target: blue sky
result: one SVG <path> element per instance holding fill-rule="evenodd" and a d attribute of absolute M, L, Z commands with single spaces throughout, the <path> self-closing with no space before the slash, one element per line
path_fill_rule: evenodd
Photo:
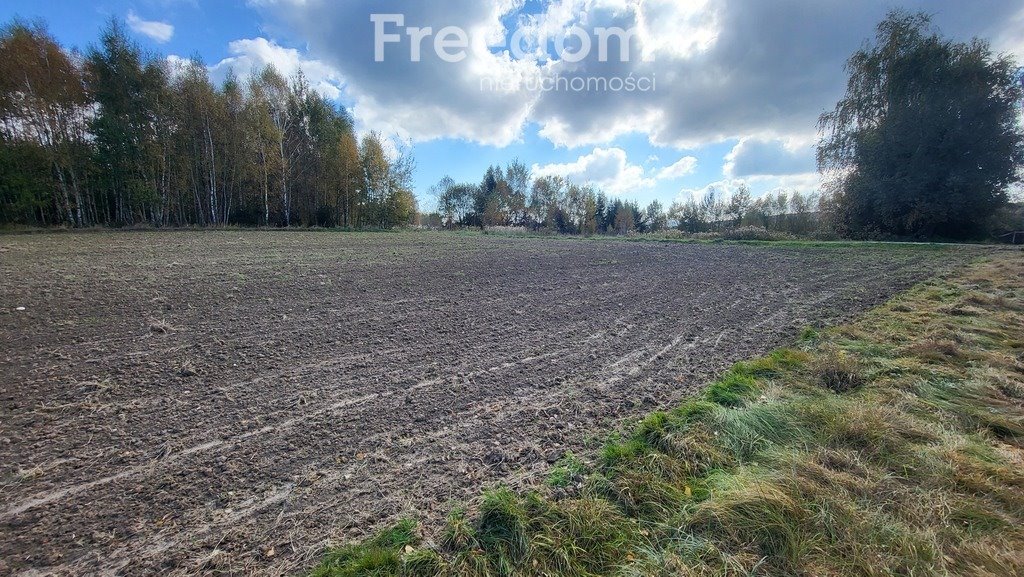
<path fill-rule="evenodd" d="M 540 174 L 562 174 L 577 182 L 593 182 L 609 192 L 646 203 L 656 198 L 665 203 L 703 193 L 710 185 L 726 191 L 746 182 L 757 195 L 780 188 L 813 192 L 819 185 L 814 166 L 815 118 L 834 104 L 844 88 L 843 61 L 873 33 L 873 27 L 892 7 L 929 11 L 941 32 L 960 39 L 982 36 L 998 50 L 1024 56 L 1024 5 L 1014 1 L 982 0 L 971 4 L 954 0 L 862 1 L 791 0 L 783 3 L 758 0 L 328 0 L 115 0 L 94 2 L 7 0 L 0 9 L 0 17 L 44 18 L 55 37 L 66 46 L 87 50 L 112 16 L 125 21 L 142 48 L 156 54 L 203 58 L 215 79 L 271 63 L 288 73 L 301 67 L 317 88 L 353 111 L 359 130 L 376 130 L 411 147 L 417 162 L 415 185 L 424 208 L 429 208 L 428 188 L 447 174 L 459 181 L 478 182 L 487 166 L 518 158 Z M 407 29 L 390 26 L 403 40 L 386 46 L 384 62 L 375 62 L 373 13 L 404 14 L 407 26 L 457 26 L 490 46 L 458 63 L 444 62 L 425 40 L 421 62 L 411 62 Z M 595 48 L 579 63 L 560 58 L 552 42 L 539 49 L 538 37 L 557 38 L 575 27 L 594 39 L 597 28 L 614 26 L 637 31 L 629 59 L 599 59 Z M 656 90 L 627 92 L 600 90 L 545 92 L 523 87 L 524 78 L 656 78 Z M 519 30 L 532 54 L 508 55 L 506 43 Z M 514 87 L 491 93 L 480 88 L 484 78 L 519 81 Z M 569 40 L 569 50 L 581 48 L 579 40 Z"/>

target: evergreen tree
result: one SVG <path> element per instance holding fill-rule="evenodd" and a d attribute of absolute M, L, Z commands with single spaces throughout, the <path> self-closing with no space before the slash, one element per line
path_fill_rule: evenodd
<path fill-rule="evenodd" d="M 597 194 L 595 205 L 595 220 L 597 232 L 603 233 L 608 230 L 607 207 L 607 197 L 603 191 Z"/>

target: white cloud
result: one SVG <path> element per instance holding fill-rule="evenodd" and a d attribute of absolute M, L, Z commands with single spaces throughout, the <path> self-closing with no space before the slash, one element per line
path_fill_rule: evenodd
<path fill-rule="evenodd" d="M 658 179 L 677 179 L 692 174 L 696 171 L 698 163 L 698 159 L 691 156 L 686 156 L 675 163 L 662 169 L 658 175 Z"/>
<path fill-rule="evenodd" d="M 815 172 L 776 176 L 760 176 L 750 177 L 747 181 L 753 189 L 758 191 L 793 190 L 806 194 L 812 193 L 820 191 L 821 185 L 821 177 L 819 173 Z"/>
<path fill-rule="evenodd" d="M 737 145 L 726 155 L 723 173 L 729 177 L 777 176 L 811 173 L 816 171 L 814 146 L 809 140 L 801 141 L 797 140 L 769 139 L 748 137 L 740 139 Z"/>
<path fill-rule="evenodd" d="M 457 26 L 482 43 L 504 36 L 503 18 L 522 3 L 515 0 L 452 0 L 444 2 L 423 2 L 419 0 L 348 0 L 344 2 L 308 2 L 304 0 L 259 0 L 252 3 L 278 27 L 309 43 L 311 55 L 339 71 L 349 82 L 345 95 L 353 101 L 352 112 L 363 126 L 422 142 L 445 137 L 462 138 L 482 144 L 504 146 L 519 141 L 534 99 L 517 83 L 541 73 L 535 63 L 492 52 L 481 46 L 467 51 L 466 58 L 458 63 L 445 62 L 433 49 L 433 37 L 423 40 L 420 62 L 412 62 L 410 38 L 394 24 L 388 22 L 383 31 L 399 34 L 403 41 L 385 45 L 383 63 L 375 60 L 375 26 L 370 19 L 371 14 L 403 14 L 405 26 L 432 27 L 435 34 L 446 26 Z M 490 78 L 502 89 L 495 90 L 482 88 L 482 80 Z"/>
<path fill-rule="evenodd" d="M 805 195 L 820 192 L 821 179 L 818 173 L 799 174 L 776 176 L 758 176 L 747 178 L 725 178 L 697 188 L 683 188 L 678 194 L 675 200 L 681 202 L 693 200 L 699 201 L 713 191 L 718 199 L 728 199 L 739 190 L 740 186 L 747 186 L 755 198 L 779 191 L 797 191 Z"/>
<path fill-rule="evenodd" d="M 741 179 L 723 179 L 725 180 L 716 181 L 699 188 L 685 188 L 680 191 L 676 198 L 677 202 L 688 202 L 692 200 L 699 201 L 707 196 L 708 194 L 713 192 L 717 198 L 721 199 L 730 197 L 738 190 L 741 185 L 747 184 L 745 180 Z"/>
<path fill-rule="evenodd" d="M 615 195 L 635 192 L 639 190 L 653 187 L 656 180 L 646 177 L 643 167 L 629 163 L 626 152 L 620 148 L 596 148 L 589 154 L 581 156 L 574 162 L 561 164 L 534 165 L 532 169 L 534 177 L 553 176 L 562 176 L 573 182 L 581 184 L 592 184 L 609 193 Z"/>
<path fill-rule="evenodd" d="M 760 139 L 795 138 L 814 132 L 818 114 L 833 107 L 845 88 L 844 62 L 874 31 L 876 25 L 892 7 L 891 0 L 871 0 L 844 3 L 796 0 L 780 4 L 755 0 L 555 0 L 541 4 L 540 12 L 522 15 L 523 0 L 452 0 L 440 3 L 417 0 L 348 0 L 341 2 L 302 0 L 250 0 L 275 33 L 308 43 L 310 56 L 344 74 L 356 117 L 371 127 L 404 134 L 417 142 L 450 136 L 499 147 L 518 141 L 526 125 L 536 125 L 540 135 L 560 147 L 605 146 L 622 135 L 643 134 L 655 145 L 689 148 L 756 135 Z M 368 16 L 373 13 L 404 13 L 406 26 L 461 27 L 486 44 L 510 35 L 505 25 L 525 26 L 534 55 L 518 61 L 502 51 L 474 50 L 458 65 L 439 60 L 426 39 L 421 63 L 409 61 L 410 39 L 400 30 L 402 42 L 386 45 L 386 62 L 374 62 L 374 27 Z M 902 8 L 932 13 L 939 28 L 950 37 L 963 40 L 976 35 L 994 40 L 998 49 L 1024 50 L 1024 39 L 1018 31 L 1022 12 L 1018 2 L 990 2 L 983 11 L 961 0 L 901 0 Z M 557 34 L 575 24 L 591 31 L 597 27 L 639 28 L 631 44 L 632 60 L 598 62 L 596 47 L 582 63 L 561 62 L 535 40 Z M 656 77 L 655 91 L 527 91 L 519 86 L 499 91 L 480 90 L 481 77 L 523 81 L 556 75 L 571 78 Z M 743 172 L 742 154 L 738 154 L 735 171 Z M 636 56 L 637 52 L 653 58 L 653 62 Z"/>
<path fill-rule="evenodd" d="M 779 139 L 751 137 L 744 138 L 726 155 L 723 170 L 726 180 L 720 181 L 732 191 L 738 183 L 746 183 L 758 196 L 780 190 L 795 191 L 808 194 L 819 191 L 821 186 L 821 175 L 816 171 L 814 146 L 812 139 Z"/>
<path fill-rule="evenodd" d="M 655 0 L 629 4 L 621 11 L 600 11 L 597 0 L 584 3 L 587 26 L 616 26 L 628 28 L 639 23 L 644 31 L 636 45 L 655 54 L 655 63 L 641 60 L 597 62 L 594 58 L 578 64 L 552 63 L 551 70 L 582 77 L 657 76 L 656 92 L 547 92 L 538 97 L 530 118 L 541 126 L 541 135 L 561 146 L 600 145 L 626 134 L 646 134 L 654 145 L 692 148 L 753 135 L 780 138 L 800 137 L 814 132 L 818 114 L 833 107 L 845 88 L 844 62 L 875 32 L 875 26 L 893 6 L 885 0 L 845 3 L 798 0 L 780 5 L 760 0 L 682 1 Z M 1019 46 L 1019 34 L 1014 33 L 1014 17 L 1022 11 L 1014 2 L 992 2 L 985 11 L 974 10 L 967 4 L 952 0 L 905 0 L 900 3 L 907 10 L 923 10 L 935 15 L 935 23 L 947 36 L 961 40 L 976 36 L 999 39 L 997 46 Z M 677 29 L 693 30 L 693 34 L 673 35 Z"/>
<path fill-rule="evenodd" d="M 993 47 L 998 51 L 1012 54 L 1016 57 L 1018 64 L 1024 63 L 1024 7 L 1019 12 L 1009 19 L 1010 25 L 1006 26 L 996 37 L 993 41 Z"/>
<path fill-rule="evenodd" d="M 648 0 L 637 6 L 637 22 L 641 35 L 640 40 L 645 56 L 649 58 L 656 58 L 661 55 L 677 58 L 687 58 L 707 51 L 715 45 L 721 31 L 717 7 L 718 3 L 707 0 L 692 0 L 681 2 L 677 0 Z"/>
<path fill-rule="evenodd" d="M 281 46 L 272 40 L 257 38 L 236 40 L 229 43 L 228 50 L 232 55 L 209 67 L 214 82 L 223 82 L 231 70 L 238 78 L 245 79 L 255 70 L 259 70 L 271 64 L 285 77 L 291 77 L 301 70 L 309 82 L 311 87 L 330 99 L 336 99 L 341 95 L 344 82 L 338 71 L 321 61 L 307 58 L 298 50 Z"/>
<path fill-rule="evenodd" d="M 166 22 L 145 20 L 141 18 L 133 11 L 129 11 L 126 17 L 126 22 L 129 28 L 136 33 L 141 34 L 159 43 L 166 43 L 174 36 L 174 26 Z"/>
<path fill-rule="evenodd" d="M 654 110 L 645 110 L 639 106 L 620 109 L 610 116 L 606 116 L 602 122 L 585 127 L 574 126 L 570 114 L 547 116 L 540 123 L 539 134 L 557 147 L 572 148 L 579 146 L 601 144 L 611 142 L 619 136 L 639 131 L 638 127 L 656 126 L 663 117 L 662 111 Z M 576 94 L 577 99 L 581 101 L 590 96 L 583 94 Z M 543 94 L 538 102 L 545 103 Z M 537 102 L 533 108 L 536 110 Z"/>

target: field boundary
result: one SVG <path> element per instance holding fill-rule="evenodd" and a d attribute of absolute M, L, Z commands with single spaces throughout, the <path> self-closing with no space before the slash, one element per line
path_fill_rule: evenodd
<path fill-rule="evenodd" d="M 855 248 L 859 247 L 945 250 L 959 247 L 980 248 L 995 250 L 1019 250 L 1015 245 L 986 242 L 971 243 L 924 241 L 897 241 L 788 239 L 766 240 L 708 239 L 665 236 L 657 233 L 621 236 L 617 235 L 572 235 L 538 232 L 514 233 L 510 232 L 466 229 L 460 230 L 446 230 L 403 228 L 382 229 L 378 228 L 276 227 L 252 227 L 236 225 L 172 227 L 137 226 L 113 227 L 98 226 L 81 228 L 59 227 L 0 227 L 0 238 L 41 235 L 111 234 L 184 233 L 299 233 L 313 233 L 347 235 L 446 235 L 467 237 L 482 236 L 527 240 L 557 240 L 569 242 L 589 241 L 684 244 L 702 245 L 787 247 L 806 248 Z"/>

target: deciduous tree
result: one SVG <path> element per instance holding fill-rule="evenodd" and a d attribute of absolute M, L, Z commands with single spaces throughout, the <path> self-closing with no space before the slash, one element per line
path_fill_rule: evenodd
<path fill-rule="evenodd" d="M 965 43 L 946 40 L 933 30 L 929 15 L 894 11 L 878 27 L 874 43 L 857 51 L 846 64 L 849 75 L 846 96 L 819 122 L 823 135 L 818 151 L 819 168 L 830 178 L 835 207 L 847 232 L 858 237 L 876 234 L 922 237 L 969 238 L 983 233 L 988 219 L 1007 201 L 1007 187 L 1020 180 L 1020 168 L 1024 160 L 1024 134 L 1019 122 L 1019 106 L 1022 95 L 1017 66 L 1009 56 L 994 54 L 987 43 L 978 39 Z"/>

